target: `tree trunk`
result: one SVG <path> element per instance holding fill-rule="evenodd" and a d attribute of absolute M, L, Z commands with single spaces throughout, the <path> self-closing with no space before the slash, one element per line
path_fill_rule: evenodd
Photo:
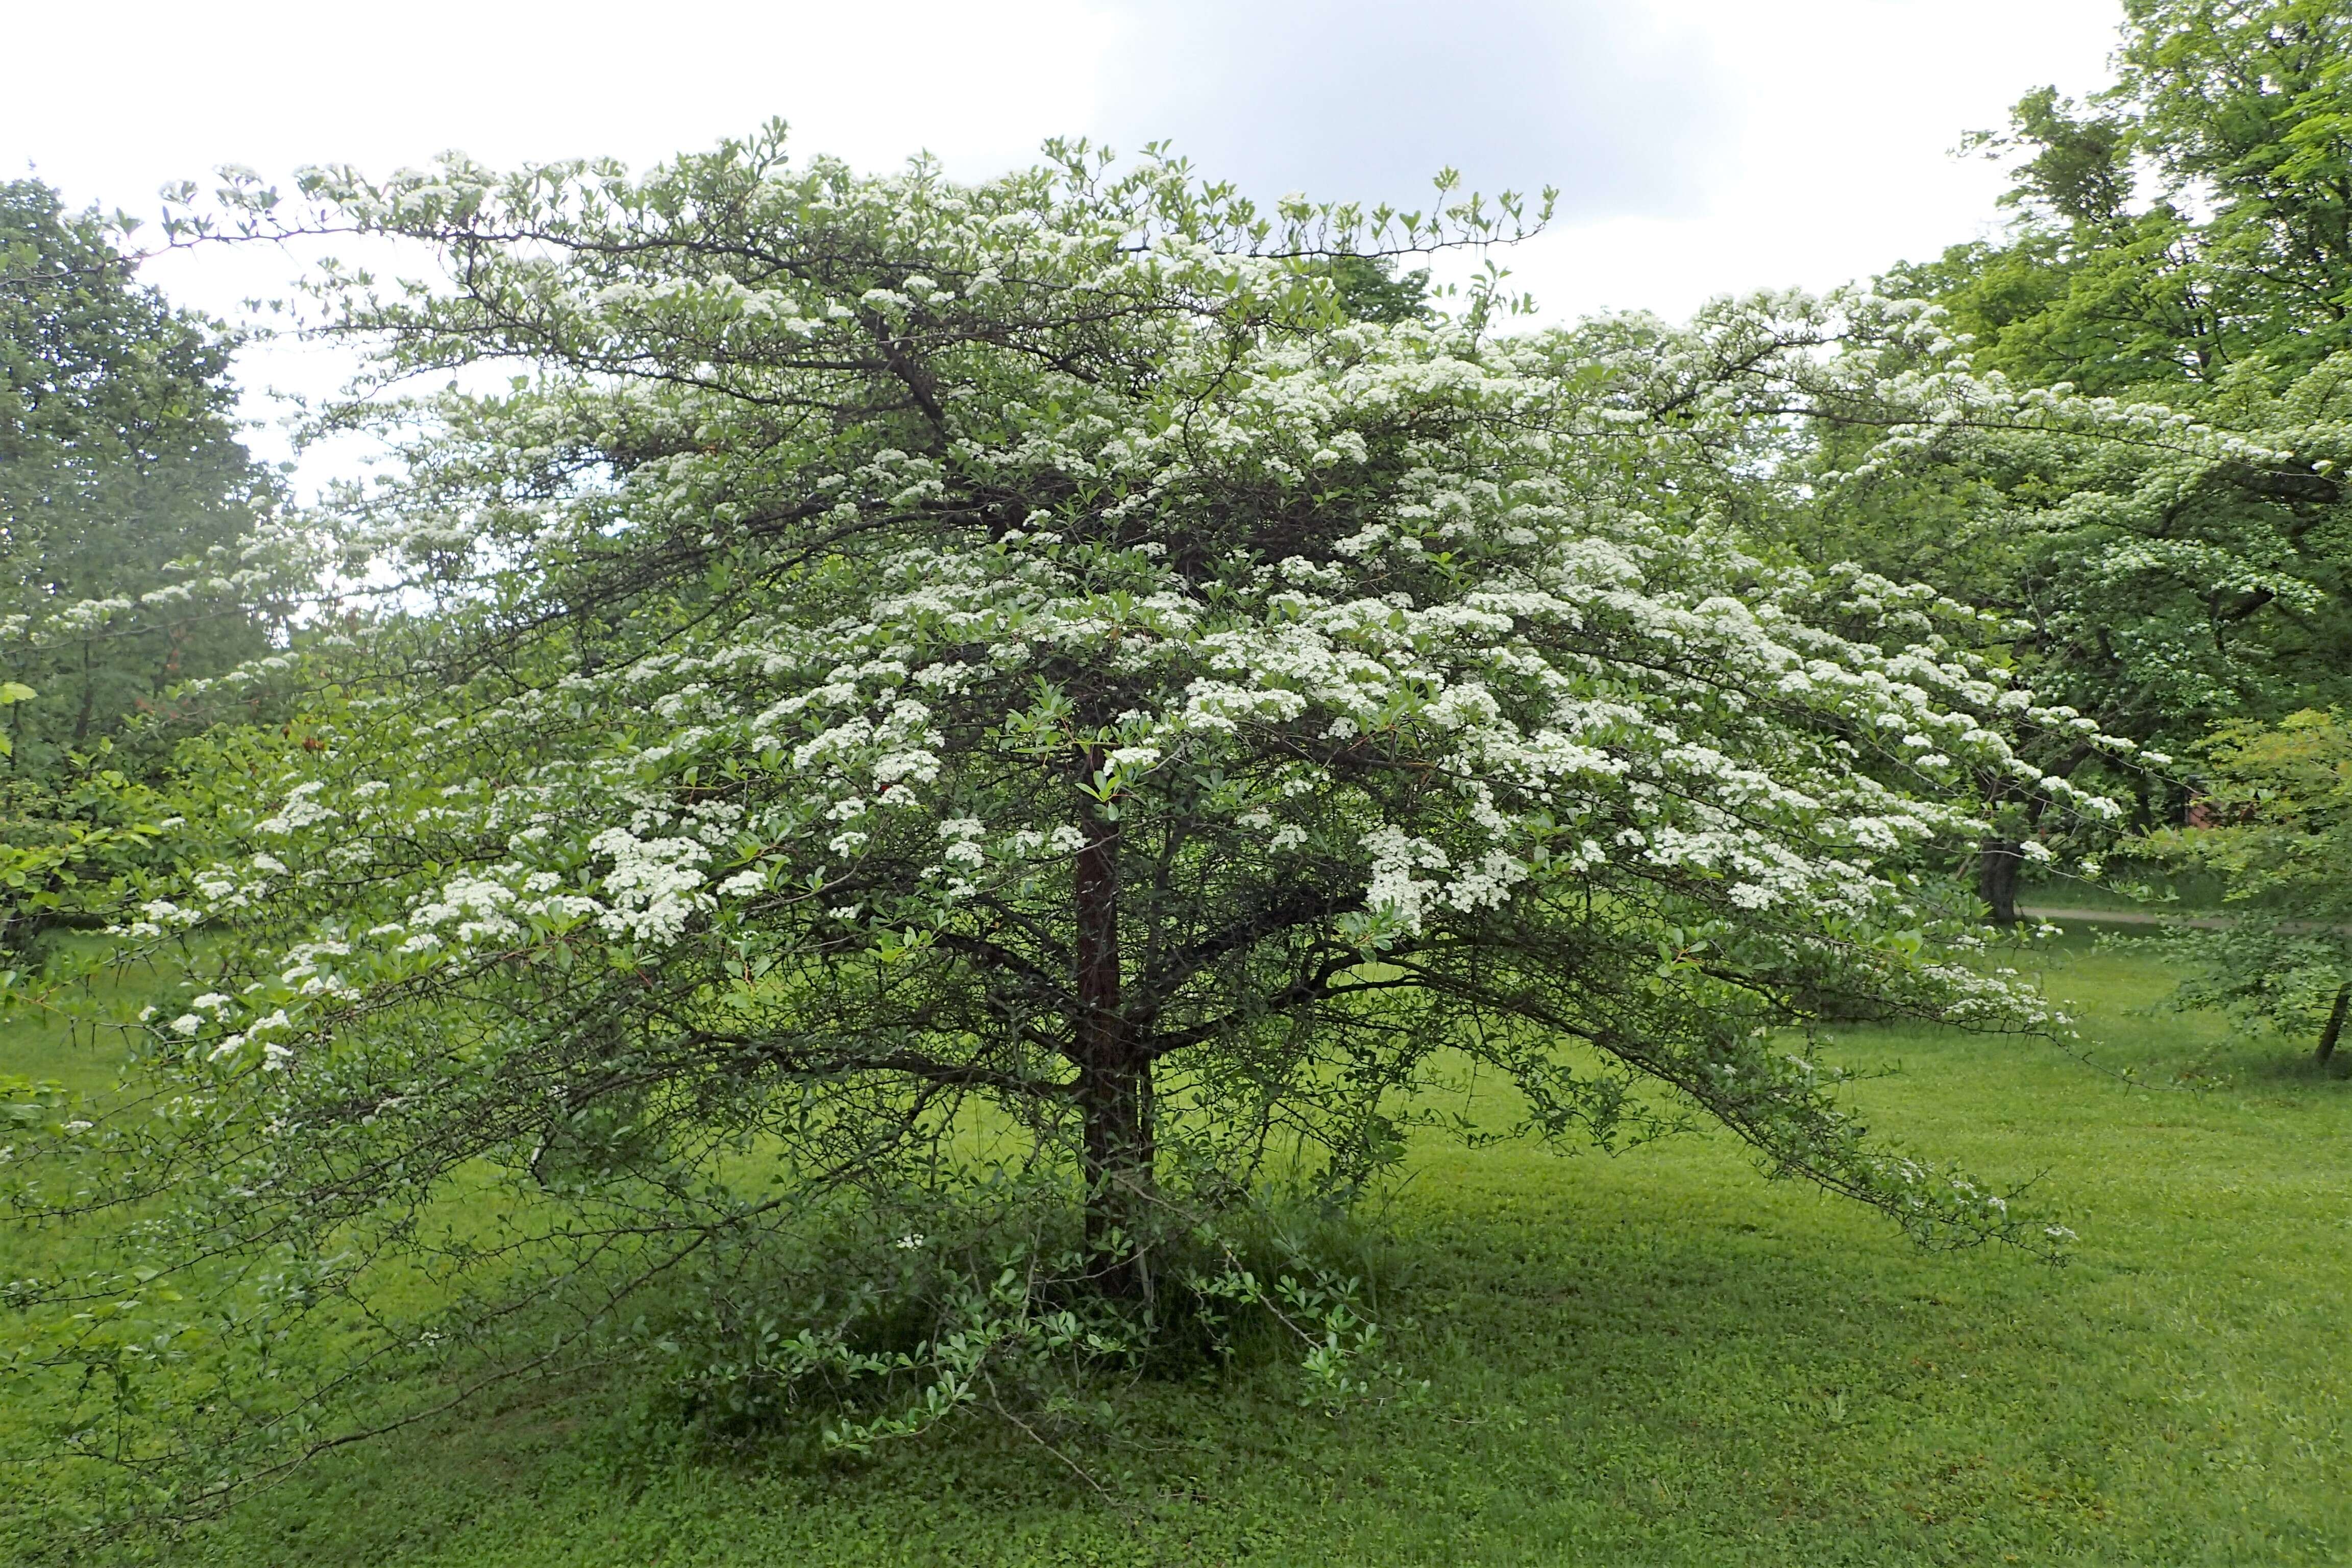
<path fill-rule="evenodd" d="M 1097 821 L 1075 864 L 1077 1101 L 1083 1126 L 1082 1172 L 1086 1184 L 1085 1233 L 1097 1278 L 1107 1295 L 1142 1298 L 1149 1290 L 1149 1261 L 1139 1247 L 1152 1192 L 1155 1150 L 1150 1061 L 1122 1013 L 1118 867 L 1118 832 L 1115 826 Z"/>
<path fill-rule="evenodd" d="M 2021 845 L 2014 841 L 1987 840 L 1980 846 L 1978 870 L 1979 892 L 1990 910 L 1989 919 L 1999 925 L 2015 925 L 2020 920 L 2014 899 L 2022 861 Z"/>
<path fill-rule="evenodd" d="M 78 751 L 86 743 L 94 715 L 95 692 L 90 643 L 86 639 L 82 645 L 83 652 L 81 697 L 72 735 L 72 746 Z"/>
<path fill-rule="evenodd" d="M 1995 790 L 1986 801 L 1994 826 L 1994 835 L 1979 843 L 1977 883 L 1990 922 L 2008 927 L 2021 922 L 2015 900 L 2023 858 L 2024 838 L 2033 836 L 2049 803 L 2047 796 L 2037 793 L 2022 804 L 2022 835 L 2013 816 L 2003 821 L 2004 791 Z M 2065 779 L 2094 753 L 2090 744 L 2079 743 L 2049 771 L 2051 777 Z"/>
<path fill-rule="evenodd" d="M 2352 1011 L 2352 982 L 2339 987 L 2327 1022 L 2320 1037 L 2315 1052 L 2315 1060 L 2322 1064 L 2328 1062 L 2334 1054 L 2343 1031 L 2348 1011 Z"/>

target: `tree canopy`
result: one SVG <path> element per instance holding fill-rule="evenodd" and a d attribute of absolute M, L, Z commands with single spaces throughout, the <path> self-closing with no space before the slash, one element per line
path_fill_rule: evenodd
<path fill-rule="evenodd" d="M 2352 515 L 2346 508 L 2345 309 L 2352 285 L 2341 226 L 2352 155 L 2340 121 L 2348 41 L 2339 7 L 2291 1 L 2137 0 L 2127 5 L 2116 85 L 2080 106 L 2044 88 L 2019 101 L 2008 132 L 1974 138 L 1990 153 L 2016 159 L 2011 232 L 1886 274 L 1882 289 L 1935 301 L 1952 336 L 1954 359 L 1979 376 L 2236 437 L 2237 445 L 2089 430 L 1980 431 L 1897 470 L 1874 462 L 1873 438 L 1831 430 L 1817 448 L 1827 505 L 1801 511 L 1785 536 L 1811 561 L 1854 560 L 1894 577 L 1917 577 L 1997 619 L 2001 629 L 1978 642 L 2045 697 L 2162 752 L 2183 752 L 2213 724 L 2342 703 L 2352 662 Z M 2144 826 L 2178 817 L 2193 786 L 2161 774 L 2120 774 L 2065 736 L 2051 734 L 2031 752 L 2039 763 L 2130 796 Z M 1987 843 L 1980 881 L 1995 918 L 2012 921 L 2020 858 L 2041 831 L 2032 807 L 1996 805 L 2002 826 Z"/>
<path fill-rule="evenodd" d="M 263 650 L 263 628 L 246 589 L 245 543 L 272 497 L 271 482 L 237 441 L 228 335 L 138 282 L 121 223 L 67 210 L 55 191 L 33 179 L 0 183 L 0 658 L 37 696 L 11 710 L 15 772 L 48 771 L 66 752 L 87 749 L 184 678 L 220 671 Z"/>
<path fill-rule="evenodd" d="M 2180 396 L 2213 389 L 2242 368 L 2285 378 L 2348 346 L 2344 325 L 2352 304 L 2352 137 L 2347 137 L 2352 24 L 2326 0 L 2127 0 L 2117 82 L 2084 107 L 2043 88 L 2019 101 L 2007 133 L 1980 132 L 1972 140 L 1993 155 L 2023 154 L 2008 202 L 2023 220 L 2009 241 L 1956 247 L 1937 264 L 1904 271 L 1906 279 L 1949 303 L 1958 325 L 1979 339 L 1983 363 L 2035 381 L 2068 380 L 2101 393 L 2167 384 Z"/>
<path fill-rule="evenodd" d="M 171 1215 L 140 1219 L 111 1263 L 16 1288 L 58 1337 L 44 1362 L 68 1429 L 100 1428 L 81 1370 L 178 1343 L 160 1304 L 96 1335 L 74 1314 L 123 1267 L 201 1283 L 225 1257 L 276 1260 L 247 1322 L 320 1319 L 351 1352 L 319 1384 L 184 1395 L 175 1427 L 299 1447 L 389 1418 L 350 1393 L 374 1369 L 530 1322 L 540 1356 L 583 1353 L 681 1268 L 805 1239 L 856 1194 L 870 1267 L 928 1246 L 943 1205 L 979 1204 L 1015 1283 L 922 1342 L 934 1411 L 978 1398 L 981 1363 L 1035 1336 L 1070 1289 L 1132 1328 L 1181 1293 L 1244 1289 L 1200 1272 L 1198 1247 L 1269 1184 L 1342 1195 L 1391 1163 L 1465 1067 L 1515 1085 L 1531 1136 L 1641 1137 L 1703 1117 L 1744 1139 L 1765 1168 L 1871 1204 L 1925 1242 L 2054 1247 L 2064 1233 L 1974 1181 L 1871 1136 L 1804 1043 L 1824 1009 L 1863 1007 L 1989 1030 L 2053 1027 L 2047 1005 L 1997 967 L 1933 867 L 1982 831 L 1969 781 L 1987 775 L 2075 816 L 2113 808 L 2020 758 L 2021 725 L 2130 750 L 1934 631 L 1935 595 L 1758 554 L 1725 507 L 1763 495 L 1790 406 L 1892 424 L 1890 459 L 1938 419 L 2040 417 L 1994 385 L 1916 369 L 1942 340 L 1930 316 L 1865 295 L 1728 304 L 1685 330 L 1639 319 L 1519 334 L 1490 290 L 1460 312 L 1360 308 L 1363 258 L 1507 234 L 1522 209 L 1451 198 L 1435 216 L 1249 204 L 1154 159 L 1121 171 L 1084 149 L 985 185 L 787 160 L 779 132 L 630 176 L 601 163 L 309 179 L 305 214 L 255 197 L 246 222 L 396 234 L 442 258 L 425 287 L 329 275 L 338 329 L 376 344 L 387 374 L 517 366 L 499 390 L 431 394 L 384 415 L 413 436 L 404 481 L 350 500 L 344 526 L 404 569 L 407 608 L 249 677 L 300 688 L 294 724 L 221 735 L 186 752 L 183 864 L 121 934 L 137 949 L 182 944 L 192 998 L 144 1021 L 158 1102 L 56 1127 L 18 1200 L 102 1215 L 172 1184 Z M 811 1309 L 779 1379 L 877 1366 L 847 1321 Z M 388 1278 L 419 1267 L 447 1282 L 431 1310 L 394 1311 Z"/>

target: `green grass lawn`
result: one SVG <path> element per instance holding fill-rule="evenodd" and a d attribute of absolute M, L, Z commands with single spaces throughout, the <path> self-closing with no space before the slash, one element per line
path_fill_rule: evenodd
<path fill-rule="evenodd" d="M 2352 1561 L 2352 1368 L 2340 1321 L 2352 1298 L 2352 1084 L 2305 1068 L 2293 1046 L 2220 1048 L 2209 1020 L 2141 1012 L 2169 983 L 2154 960 L 2067 944 L 2048 979 L 2085 1017 L 2081 1058 L 2038 1042 L 1854 1029 L 1835 1054 L 1906 1068 L 1860 1091 L 1888 1131 L 2000 1178 L 2046 1173 L 2035 1191 L 2082 1237 L 2074 1266 L 2055 1270 L 2011 1255 L 1924 1253 L 1853 1205 L 1760 1179 L 1727 1139 L 1690 1137 L 1614 1157 L 1428 1146 L 1378 1219 L 1393 1240 L 1383 1306 L 1424 1397 L 1330 1417 L 1297 1407 L 1292 1377 L 1271 1364 L 1213 1384 L 1147 1384 L 1124 1399 L 1124 1430 L 1086 1455 L 1108 1500 L 1035 1447 L 982 1427 L 847 1466 L 811 1470 L 766 1453 L 687 1456 L 626 1435 L 595 1395 L 540 1396 L 333 1457 L 220 1522 L 141 1550 L 184 1563 L 474 1565 L 946 1563 L 2336 1564 Z M 99 1074 L 51 1038 L 21 1031 L 0 1045 L 0 1070 Z"/>

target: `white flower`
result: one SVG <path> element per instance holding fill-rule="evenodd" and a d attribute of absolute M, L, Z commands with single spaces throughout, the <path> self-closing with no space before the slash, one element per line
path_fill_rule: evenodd
<path fill-rule="evenodd" d="M 314 798 L 324 788 L 323 781 L 313 780 L 297 786 L 290 792 L 285 804 L 277 814 L 256 824 L 256 831 L 278 835 L 289 835 L 303 828 L 337 819 L 341 816 Z"/>
<path fill-rule="evenodd" d="M 699 891 L 707 879 L 695 867 L 709 858 L 709 848 L 696 840 L 677 837 L 645 840 L 624 829 L 614 828 L 597 834 L 588 844 L 592 853 L 611 858 L 614 865 L 604 880 L 614 906 L 598 918 L 607 933 L 669 942 L 682 933 L 693 912 L 709 906 L 709 897 Z"/>

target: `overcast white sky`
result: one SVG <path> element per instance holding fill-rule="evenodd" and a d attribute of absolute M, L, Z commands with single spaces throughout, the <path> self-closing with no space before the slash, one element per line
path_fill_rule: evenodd
<path fill-rule="evenodd" d="M 493 163 L 604 153 L 641 163 L 784 116 L 799 146 L 882 167 L 925 148 L 971 177 L 1024 162 L 1047 135 L 1086 133 L 1121 148 L 1167 137 L 1210 173 L 1259 192 L 1421 204 L 1432 172 L 1451 163 L 1477 189 L 1561 187 L 1556 227 L 1507 260 L 1552 316 L 1637 306 L 1681 315 L 1711 295 L 1765 286 L 1828 287 L 1989 231 L 2002 181 L 1996 168 L 1950 155 L 1963 131 L 2001 124 L 2008 103 L 2043 82 L 2077 94 L 2102 84 L 2120 6 L 2113 0 L 832 0 L 526 4 L 514 0 L 404 0 L 399 6 L 279 0 L 121 0 L 100 6 L 0 0 L 0 36 L 17 62 L 0 104 L 0 168 L 35 172 L 81 201 L 152 215 L 157 186 L 234 161 L 278 177 L 305 163 L 352 163 L 379 174 L 455 147 Z M 162 259 L 150 279 L 216 314 L 279 288 L 292 263 L 248 249 Z M 321 390 L 333 366 L 282 350 L 253 355 L 244 368 L 260 417 L 267 384 Z M 305 465 L 306 479 L 348 460 L 322 455 Z M 255 446 L 276 457 L 283 443 L 261 431 Z"/>

